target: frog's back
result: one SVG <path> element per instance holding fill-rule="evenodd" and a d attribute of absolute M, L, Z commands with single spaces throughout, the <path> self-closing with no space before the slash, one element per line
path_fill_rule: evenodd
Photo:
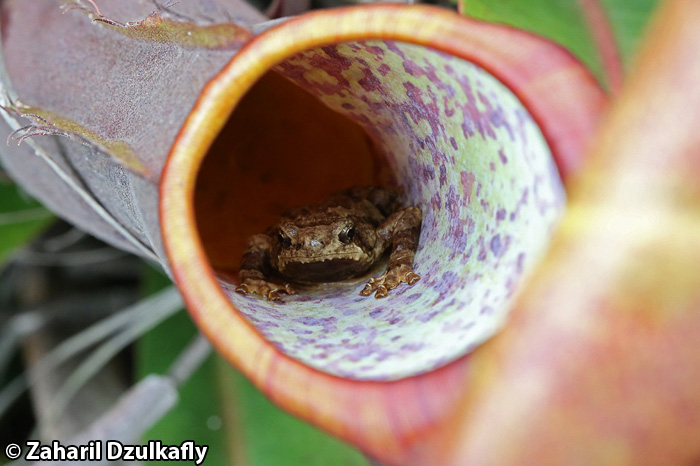
<path fill-rule="evenodd" d="M 319 225 L 327 225 L 345 219 L 349 219 L 356 223 L 369 223 L 376 227 L 384 221 L 395 209 L 397 195 L 395 191 L 383 188 L 369 187 L 353 188 L 334 194 L 318 204 L 309 206 L 298 207 L 282 215 L 280 222 L 293 224 L 299 227 L 311 227 Z"/>

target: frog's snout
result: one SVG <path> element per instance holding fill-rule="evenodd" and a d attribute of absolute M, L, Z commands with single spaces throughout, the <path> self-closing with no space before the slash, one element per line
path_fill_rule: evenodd
<path fill-rule="evenodd" d="M 320 250 L 324 247 L 324 242 L 321 240 L 315 238 L 311 238 L 307 243 L 308 248 L 312 249 L 313 250 Z"/>

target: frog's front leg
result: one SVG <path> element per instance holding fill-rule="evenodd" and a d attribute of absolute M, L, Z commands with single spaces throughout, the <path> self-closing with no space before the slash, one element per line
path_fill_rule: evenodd
<path fill-rule="evenodd" d="M 256 294 L 271 300 L 280 300 L 280 293 L 294 294 L 297 292 L 288 284 L 279 284 L 269 281 L 266 276 L 266 272 L 269 268 L 270 255 L 272 250 L 271 240 L 268 234 L 258 234 L 249 238 L 241 262 L 239 274 L 240 284 L 235 291 L 244 294 Z"/>
<path fill-rule="evenodd" d="M 413 271 L 413 262 L 419 239 L 422 216 L 421 210 L 417 207 L 408 207 L 399 210 L 390 216 L 378 229 L 378 235 L 385 241 L 387 245 L 391 244 L 392 249 L 385 273 L 378 277 L 370 279 L 360 294 L 364 296 L 368 296 L 375 292 L 375 298 L 381 298 L 387 296 L 389 290 L 396 288 L 401 283 L 414 284 L 421 278 Z"/>

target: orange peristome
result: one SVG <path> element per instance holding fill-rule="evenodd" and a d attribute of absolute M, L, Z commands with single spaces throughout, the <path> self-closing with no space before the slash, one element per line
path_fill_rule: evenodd
<path fill-rule="evenodd" d="M 427 434 L 449 419 L 473 376 L 470 358 L 464 358 L 426 374 L 393 382 L 368 382 L 354 381 L 322 373 L 291 359 L 274 348 L 235 310 L 218 285 L 207 252 L 222 259 L 220 265 L 233 267 L 234 255 L 222 252 L 216 244 L 204 248 L 196 220 L 205 225 L 204 214 L 195 209 L 195 189 L 206 190 L 207 172 L 216 174 L 216 163 L 227 163 L 222 152 L 216 153 L 217 136 L 224 131 L 235 107 L 238 114 L 254 84 L 282 59 L 324 45 L 364 39 L 379 39 L 401 41 L 430 47 L 474 63 L 491 73 L 520 99 L 538 123 L 565 178 L 579 168 L 583 151 L 607 100 L 589 73 L 563 49 L 532 35 L 500 26 L 479 23 L 435 7 L 417 6 L 375 5 L 313 12 L 270 29 L 251 41 L 205 88 L 172 148 L 161 182 L 161 216 L 163 235 L 173 273 L 197 325 L 213 342 L 220 353 L 237 366 L 274 401 L 287 410 L 356 445 L 387 464 L 427 464 L 416 450 Z M 366 158 L 356 175 L 361 179 L 377 177 L 372 160 L 372 149 L 353 136 L 349 138 Z M 329 184 L 352 184 L 355 179 L 347 174 Z M 203 226 L 202 235 L 216 234 L 213 228 Z M 203 161 L 211 152 L 212 160 Z M 320 192 L 330 187 L 322 184 Z"/>

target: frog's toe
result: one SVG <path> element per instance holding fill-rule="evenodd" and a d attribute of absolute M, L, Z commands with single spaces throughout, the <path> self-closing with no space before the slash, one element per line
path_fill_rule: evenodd
<path fill-rule="evenodd" d="M 373 278 L 371 278 L 364 288 L 360 293 L 360 295 L 365 296 L 370 296 L 374 290 L 373 283 L 376 280 Z"/>
<path fill-rule="evenodd" d="M 369 296 L 376 291 L 375 297 L 377 298 L 386 296 L 388 292 L 387 288 L 383 284 L 385 279 L 385 275 L 375 278 L 370 278 L 368 282 L 360 293 L 363 296 Z"/>
<path fill-rule="evenodd" d="M 420 276 L 414 272 L 411 266 L 405 264 L 398 267 L 392 268 L 379 277 L 371 278 L 360 293 L 363 296 L 369 296 L 374 292 L 376 298 L 383 298 L 387 296 L 389 291 L 397 287 L 402 283 L 406 283 L 410 286 L 420 280 Z"/>
<path fill-rule="evenodd" d="M 277 301 L 281 300 L 280 293 L 284 293 L 288 295 L 293 295 L 298 292 L 288 284 L 286 283 L 282 285 L 273 284 L 271 289 L 267 295 L 267 299 L 271 301 Z"/>
<path fill-rule="evenodd" d="M 236 287 L 235 291 L 238 293 L 245 295 L 249 294 L 251 292 L 249 292 L 247 284 L 243 283 L 241 283 Z"/>
<path fill-rule="evenodd" d="M 281 300 L 280 293 L 295 294 L 296 292 L 289 284 L 280 285 L 260 279 L 245 279 L 236 289 L 237 292 L 248 295 L 254 294 L 265 298 L 271 301 L 277 301 Z"/>
<path fill-rule="evenodd" d="M 387 296 L 389 291 L 386 286 L 382 285 L 381 285 L 377 287 L 375 294 L 375 298 L 378 299 L 383 298 Z"/>
<path fill-rule="evenodd" d="M 417 274 L 415 272 L 411 271 L 405 277 L 405 282 L 410 286 L 414 285 L 415 283 L 419 281 L 421 277 Z"/>

